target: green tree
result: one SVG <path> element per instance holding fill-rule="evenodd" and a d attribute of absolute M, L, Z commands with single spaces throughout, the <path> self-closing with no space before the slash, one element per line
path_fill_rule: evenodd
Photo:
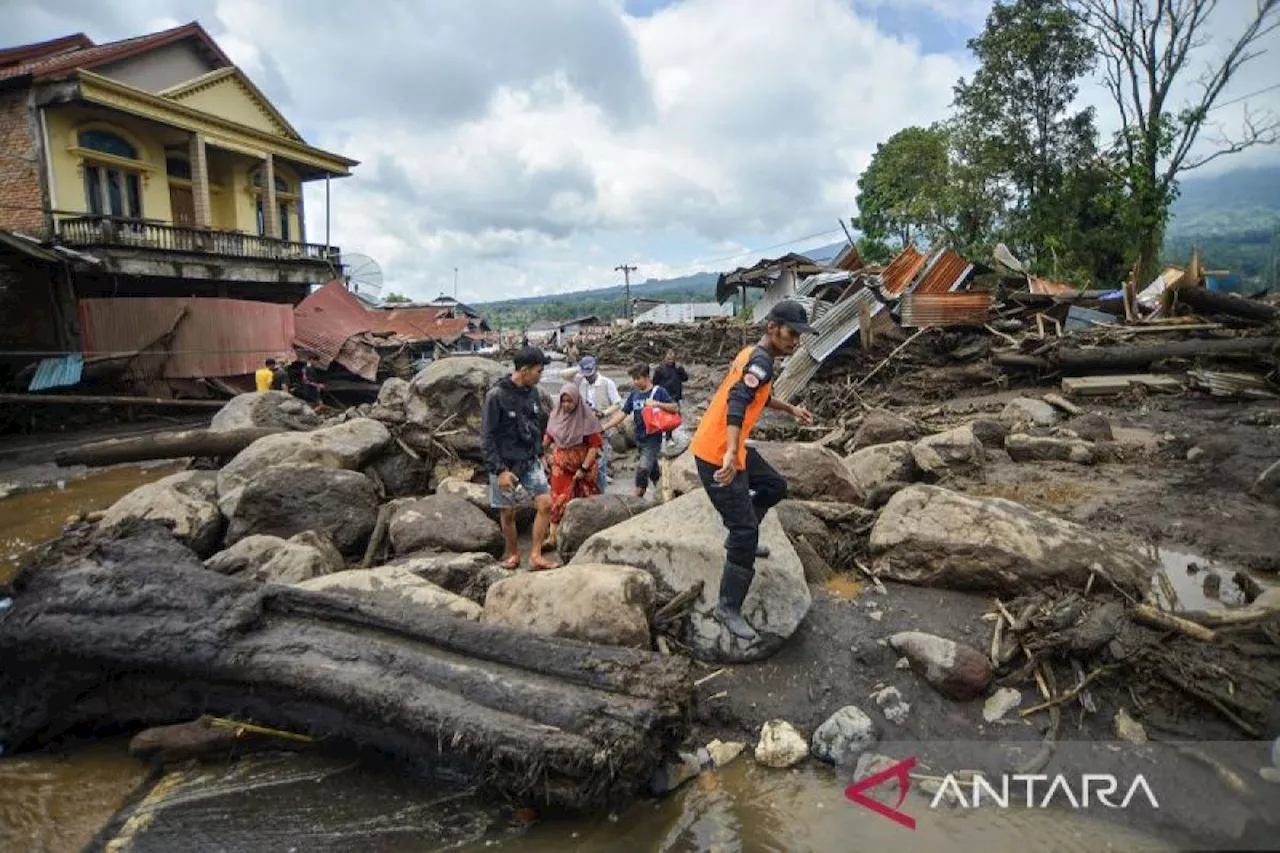
<path fill-rule="evenodd" d="M 410 303 L 412 300 L 401 294 L 394 292 L 390 292 L 388 295 L 382 298 L 382 302 L 389 304 L 399 304 Z"/>
<path fill-rule="evenodd" d="M 871 257 L 880 257 L 921 241 L 933 242 L 946 234 L 949 215 L 942 190 L 946 186 L 950 160 L 947 130 L 937 125 L 929 128 L 906 127 L 878 145 L 869 165 L 858 179 L 858 216 L 851 221 L 862 233 L 860 252 L 865 248 Z"/>
<path fill-rule="evenodd" d="M 959 161 L 971 170 L 973 180 L 986 188 L 984 195 L 1001 208 L 990 224 L 1018 256 L 1040 260 L 1045 251 L 1075 253 L 1066 240 L 1080 201 L 1064 191 L 1070 184 L 1083 183 L 1095 192 L 1099 188 L 1095 171 L 1096 133 L 1091 109 L 1074 109 L 1079 79 L 1094 67 L 1096 50 L 1079 18 L 1060 0 L 1016 0 L 995 3 L 981 34 L 967 43 L 980 63 L 971 80 L 960 79 L 955 88 L 955 115 L 953 138 Z M 1070 174 L 1079 164 L 1084 164 L 1088 176 Z"/>
<path fill-rule="evenodd" d="M 1227 43 L 1227 49 L 1206 65 L 1205 49 L 1212 31 L 1222 32 L 1210 23 L 1219 0 L 1070 0 L 1080 12 L 1104 60 L 1104 80 L 1119 113 L 1121 127 L 1116 144 L 1129 194 L 1128 219 L 1136 237 L 1138 284 L 1150 281 L 1157 273 L 1159 250 L 1177 188 L 1177 177 L 1222 157 L 1280 139 L 1280 121 L 1274 116 L 1247 115 L 1240 132 L 1217 140 L 1209 150 L 1197 145 L 1202 129 L 1215 126 L 1210 115 L 1242 67 L 1266 52 L 1258 45 L 1280 25 L 1280 0 L 1255 0 L 1244 28 Z M 1181 108 L 1173 103 L 1173 90 L 1198 68 L 1203 68 L 1195 95 Z"/>

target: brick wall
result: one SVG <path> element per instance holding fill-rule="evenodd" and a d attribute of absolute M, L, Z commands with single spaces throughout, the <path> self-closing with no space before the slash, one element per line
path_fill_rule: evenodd
<path fill-rule="evenodd" d="M 28 107 L 28 90 L 0 93 L 0 228 L 43 237 L 45 228 L 38 149 L 32 132 Z"/>

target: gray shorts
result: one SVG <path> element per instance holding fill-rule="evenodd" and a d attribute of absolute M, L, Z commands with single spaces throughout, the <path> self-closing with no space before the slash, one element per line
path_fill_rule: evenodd
<path fill-rule="evenodd" d="M 534 463 L 518 478 L 519 486 L 514 493 L 505 492 L 499 487 L 497 475 L 489 475 L 489 500 L 492 508 L 513 508 L 530 503 L 532 498 L 550 493 L 550 487 L 544 471 L 540 463 Z M 526 494 L 521 495 L 521 487 Z"/>

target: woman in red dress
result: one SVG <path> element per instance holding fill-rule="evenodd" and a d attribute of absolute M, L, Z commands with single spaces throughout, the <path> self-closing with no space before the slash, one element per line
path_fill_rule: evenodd
<path fill-rule="evenodd" d="M 598 417 L 581 399 L 581 391 L 576 383 L 566 383 L 561 389 L 557 406 L 550 416 L 544 437 L 544 457 L 547 461 L 552 500 L 550 533 L 546 547 L 554 547 L 558 528 L 568 502 L 575 498 L 599 494 L 596 461 L 602 448 L 603 430 Z"/>

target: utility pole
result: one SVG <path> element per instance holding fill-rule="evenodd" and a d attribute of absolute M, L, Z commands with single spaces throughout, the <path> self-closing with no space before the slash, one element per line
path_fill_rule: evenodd
<path fill-rule="evenodd" d="M 458 269 L 455 265 L 454 270 L 454 298 L 457 302 L 458 294 Z"/>
<path fill-rule="evenodd" d="M 615 267 L 615 271 L 622 271 L 624 275 L 626 297 L 626 316 L 629 322 L 632 320 L 632 304 L 630 295 L 629 280 L 629 276 L 630 272 L 635 271 L 637 267 L 624 264 Z"/>

